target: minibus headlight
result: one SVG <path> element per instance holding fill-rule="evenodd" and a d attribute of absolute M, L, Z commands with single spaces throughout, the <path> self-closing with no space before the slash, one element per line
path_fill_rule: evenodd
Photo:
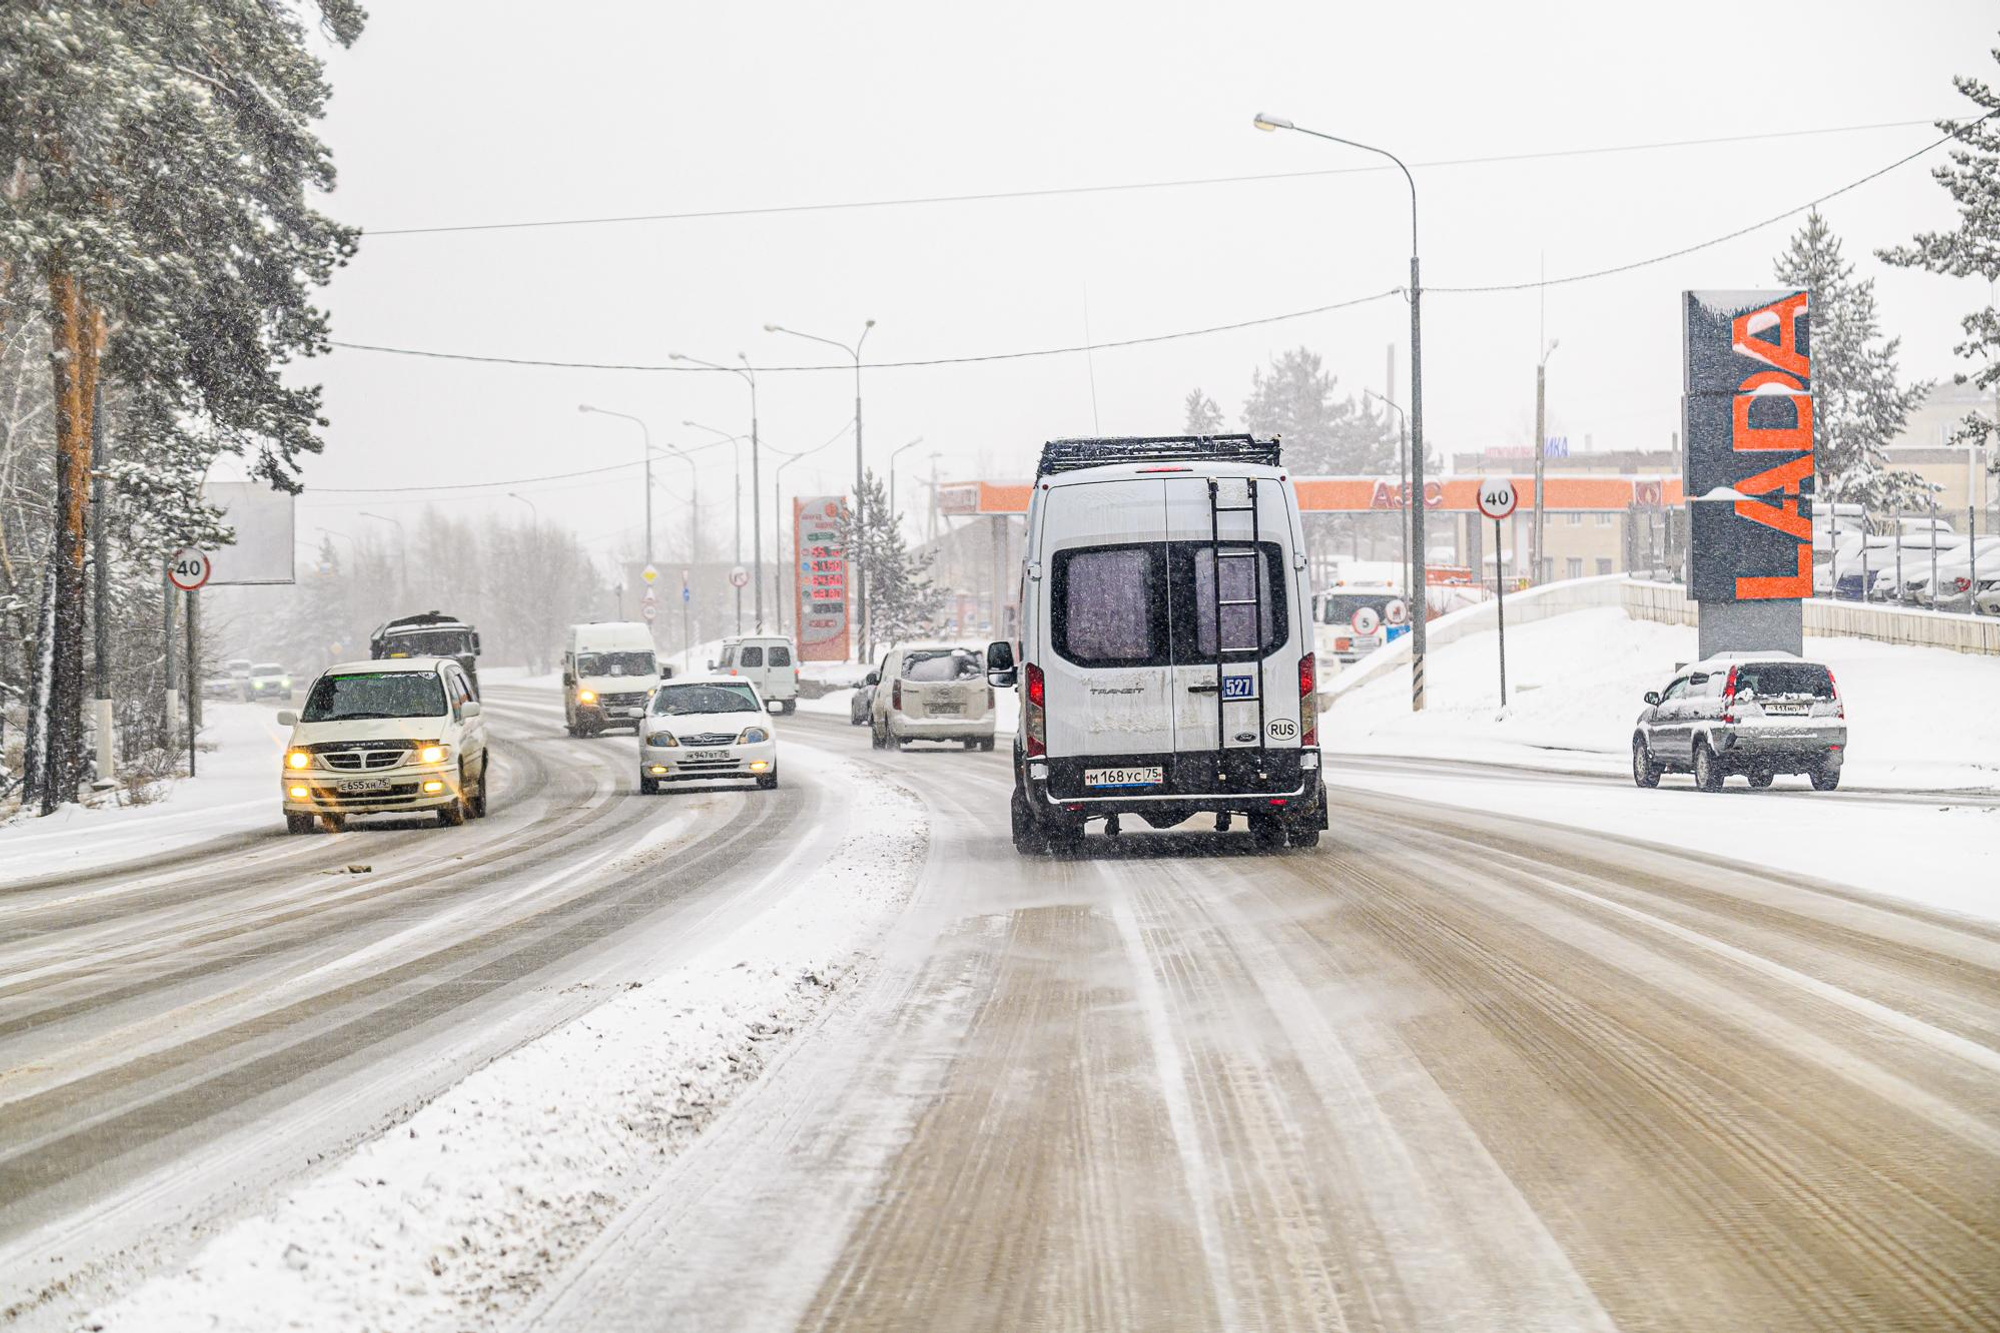
<path fill-rule="evenodd" d="M 578 702 L 584 704 L 591 704 L 596 702 L 597 696 L 595 692 L 588 689 L 580 689 L 578 695 Z"/>

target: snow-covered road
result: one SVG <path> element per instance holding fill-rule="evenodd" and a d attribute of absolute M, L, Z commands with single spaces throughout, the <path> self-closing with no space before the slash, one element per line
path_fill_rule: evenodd
<path fill-rule="evenodd" d="M 1007 757 L 931 749 L 878 753 L 835 717 L 783 718 L 787 782 L 775 793 L 631 797 L 628 742 L 563 739 L 542 693 L 494 690 L 508 783 L 488 823 L 232 845 L 208 860 L 0 896 L 0 1307 L 26 1297 L 25 1326 L 71 1327 L 84 1309 L 111 1328 L 652 1329 L 1448 1329 L 1989 1328 L 2000 1314 L 2000 924 L 1870 892 L 1868 873 L 1821 878 L 1754 845 L 1894 815 L 1915 839 L 1996 837 L 2000 808 L 1937 811 L 1902 797 L 1613 792 L 1599 780 L 1372 758 L 1338 773 L 1331 834 L 1317 851 L 1258 857 L 1243 834 L 1163 833 L 1090 840 L 1076 859 L 1021 861 L 1006 842 Z M 861 952 L 811 1007 L 731 978 L 742 956 L 787 969 L 853 947 Z M 1675 844 L 1708 802 L 1748 830 L 1728 848 Z M 581 1209 L 535 1206 L 550 1160 L 567 1161 Z M 741 1067 L 733 1024 L 747 1022 L 760 1053 L 731 1084 L 698 1061 Z"/>

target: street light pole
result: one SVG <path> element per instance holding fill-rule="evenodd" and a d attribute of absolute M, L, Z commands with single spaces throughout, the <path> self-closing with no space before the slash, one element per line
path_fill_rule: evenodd
<path fill-rule="evenodd" d="M 1537 372 L 1535 436 L 1533 457 L 1534 511 L 1532 518 L 1532 564 L 1530 574 L 1534 584 L 1538 586 L 1544 581 L 1543 566 L 1545 555 L 1545 509 L 1544 488 L 1545 458 L 1547 450 L 1545 415 L 1545 387 L 1547 362 L 1559 345 L 1559 340 L 1551 340 L 1538 360 Z"/>
<path fill-rule="evenodd" d="M 579 404 L 577 411 L 586 414 L 594 413 L 614 417 L 632 422 L 641 428 L 644 450 L 643 457 L 645 472 L 645 536 L 644 557 L 646 565 L 651 566 L 654 562 L 652 481 L 651 458 L 654 451 L 650 443 L 650 432 L 644 420 L 636 416 L 600 408 L 587 404 Z"/>
<path fill-rule="evenodd" d="M 1421 287 L 1418 236 L 1418 198 L 1414 179 L 1405 163 L 1396 155 L 1378 147 L 1297 126 L 1293 122 L 1259 113 L 1253 120 L 1254 127 L 1269 132 L 1288 130 L 1331 141 L 1386 157 L 1402 171 L 1410 192 L 1411 233 L 1410 274 L 1408 289 L 1411 323 L 1411 400 L 1410 407 L 1412 499 L 1412 555 L 1415 571 L 1412 606 L 1412 711 L 1425 709 L 1425 658 L 1427 643 L 1427 552 L 1425 514 L 1423 416 L 1421 365 Z"/>
<path fill-rule="evenodd" d="M 732 449 L 732 455 L 735 466 L 734 529 L 733 562 L 740 567 L 742 563 L 741 552 L 742 524 L 742 480 L 740 451 Z M 683 420 L 682 426 L 704 431 L 718 437 L 721 442 L 735 445 L 747 437 L 689 420 Z M 738 586 L 735 590 L 736 632 L 742 634 L 743 590 Z M 753 527 L 761 527 L 755 521 L 757 505 L 754 475 L 751 502 L 753 513 Z M 755 622 L 756 628 L 761 631 L 761 595 L 757 598 L 758 618 Z"/>
<path fill-rule="evenodd" d="M 1400 563 L 1403 569 L 1403 596 L 1407 606 L 1412 589 L 1409 533 L 1408 466 L 1408 419 L 1403 409 L 1391 400 L 1364 387 L 1363 395 L 1382 404 L 1387 409 L 1395 411 L 1399 420 L 1399 457 L 1398 461 L 1399 491 L 1399 511 L 1401 522 L 1400 543 L 1403 553 Z"/>
<path fill-rule="evenodd" d="M 538 507 L 530 500 L 518 493 L 509 492 L 507 497 L 517 500 L 531 509 L 533 527 L 538 531 L 539 525 L 539 514 Z"/>
<path fill-rule="evenodd" d="M 750 392 L 751 424 L 751 474 L 753 621 L 754 628 L 761 633 L 763 626 L 761 515 L 757 497 L 760 487 L 760 445 L 756 374 L 746 355 L 739 351 L 737 359 L 744 363 L 740 368 L 711 362 L 677 352 L 669 353 L 669 360 L 682 361 L 735 374 L 747 384 Z M 738 498 L 739 547 L 737 559 L 740 564 L 740 475 L 739 471 Z"/>
<path fill-rule="evenodd" d="M 407 573 L 407 542 L 403 524 L 398 520 L 362 510 L 359 516 L 391 524 L 395 527 L 398 533 L 399 573 L 399 599 L 407 600 L 409 593 Z"/>
<path fill-rule="evenodd" d="M 889 458 L 888 490 L 886 494 L 892 522 L 897 514 L 897 498 L 895 482 L 895 468 L 896 458 L 903 452 L 922 443 L 924 437 L 920 436 L 893 450 Z"/>
<path fill-rule="evenodd" d="M 765 332 L 780 332 L 838 348 L 853 357 L 855 368 L 854 430 L 855 434 L 855 527 L 862 530 L 865 518 L 863 496 L 865 473 L 862 418 L 861 353 L 866 337 L 876 323 L 872 318 L 865 321 L 861 334 L 852 348 L 833 340 L 772 324 L 764 325 Z M 862 644 L 865 657 L 872 646 L 861 636 L 866 608 L 866 581 L 864 572 L 857 562 L 852 565 L 853 587 L 853 622 L 858 641 Z"/>

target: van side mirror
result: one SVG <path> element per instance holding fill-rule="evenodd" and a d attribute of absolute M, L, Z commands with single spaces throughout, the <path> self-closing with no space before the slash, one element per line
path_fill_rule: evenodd
<path fill-rule="evenodd" d="M 298 712 L 291 710 L 282 710 L 276 714 L 277 725 L 291 727 L 298 725 L 299 717 Z"/>
<path fill-rule="evenodd" d="M 1647 691 L 1643 697 L 1643 701 L 1648 705 L 1657 706 L 1661 701 L 1661 694 L 1657 691 Z"/>
<path fill-rule="evenodd" d="M 986 667 L 989 672 L 1000 671 L 1012 671 L 1015 667 L 1015 663 L 1012 642 L 1004 640 L 990 642 L 986 650 Z"/>

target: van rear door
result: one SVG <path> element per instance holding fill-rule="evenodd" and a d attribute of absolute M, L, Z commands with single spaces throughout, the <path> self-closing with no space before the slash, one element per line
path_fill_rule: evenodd
<path fill-rule="evenodd" d="M 1259 747 L 1298 748 L 1301 723 L 1296 661 L 1303 651 L 1289 651 L 1300 609 L 1292 605 L 1291 519 L 1282 482 L 1272 477 L 1256 480 L 1253 522 L 1250 480 L 1239 477 L 1216 478 L 1213 492 L 1206 476 L 1166 480 L 1174 609 L 1172 689 L 1176 748 L 1182 752 Z"/>
<path fill-rule="evenodd" d="M 1044 673 L 1046 694 L 1046 746 L 1050 758 L 1091 757 L 1155 764 L 1174 750 L 1165 494 L 1161 480 L 1135 479 L 1061 485 L 1048 491 L 1040 508 L 1045 586 L 1045 655 L 1032 664 Z"/>

